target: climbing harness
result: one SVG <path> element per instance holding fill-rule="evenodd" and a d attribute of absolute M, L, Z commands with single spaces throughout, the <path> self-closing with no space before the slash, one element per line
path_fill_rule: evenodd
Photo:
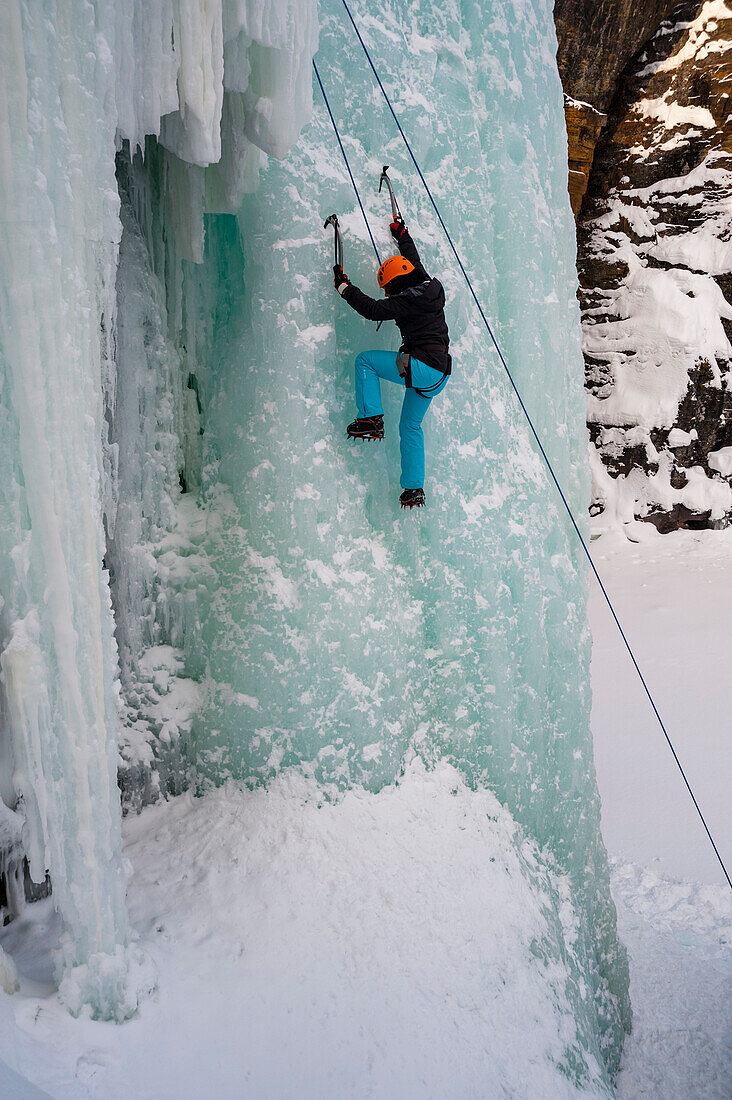
<path fill-rule="evenodd" d="M 554 485 L 610 612 L 679 771 L 727 882 L 732 890 L 732 881 L 697 800 L 648 686 L 628 640 L 567 499 L 543 445 L 465 267 L 393 106 L 346 0 L 341 1 L 377 83 L 456 260 L 525 418 Z M 380 259 L 374 240 L 318 70 L 313 60 L 316 76 L 360 207 L 379 263 Z M 383 167 L 380 183 L 386 182 L 392 199 L 392 213 L 397 206 L 386 170 L 388 166 Z"/>
<path fill-rule="evenodd" d="M 423 398 L 431 399 L 431 396 L 445 384 L 445 377 L 439 379 L 436 383 L 431 386 L 421 389 L 413 385 L 411 370 L 412 355 L 403 346 L 397 354 L 396 359 L 397 370 L 401 378 L 404 379 L 405 386 L 412 389 Z M 443 345 L 425 345 L 426 349 L 439 347 L 444 350 Z M 452 372 L 448 371 L 446 372 L 439 372 L 447 376 Z M 449 355 L 447 359 L 451 362 Z"/>
<path fill-rule="evenodd" d="M 429 387 L 421 388 L 413 385 L 411 370 L 412 354 L 403 345 L 397 357 L 397 364 L 400 374 L 403 373 L 398 363 L 402 357 L 404 368 L 405 384 L 410 387 L 423 398 L 430 399 L 446 384 L 446 378 L 452 375 L 452 357 L 447 353 L 448 369 L 440 372 L 438 368 L 432 368 L 444 375 L 438 381 Z M 418 346 L 420 350 L 431 352 L 445 352 L 445 345 L 436 343 L 430 344 L 425 343 Z"/>

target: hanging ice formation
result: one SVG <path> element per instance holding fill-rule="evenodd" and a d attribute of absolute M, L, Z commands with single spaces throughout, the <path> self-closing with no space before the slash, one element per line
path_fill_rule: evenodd
<path fill-rule="evenodd" d="M 0 628 L 5 772 L 1 795 L 23 821 L 23 845 L 36 881 L 49 871 L 67 932 L 64 963 L 66 1000 L 118 1019 L 134 1010 L 120 845 L 117 745 L 124 801 L 132 808 L 162 794 L 236 778 L 260 784 L 290 765 L 312 772 L 330 798 L 352 784 L 374 789 L 396 781 L 409 755 L 453 760 L 471 785 L 490 785 L 544 855 L 531 888 L 545 891 L 552 932 L 540 953 L 558 965 L 578 1029 L 567 1040 L 565 1073 L 580 1084 L 601 1084 L 617 1065 L 628 1020 L 627 971 L 610 900 L 590 742 L 585 569 L 504 378 L 338 0 L 325 1 L 318 45 L 315 4 L 294 1 L 47 3 L 11 3 L 1 55 L 0 430 Z M 580 515 L 587 499 L 582 373 L 562 106 L 550 2 L 425 5 L 416 0 L 379 0 L 379 63 L 407 131 L 450 223 L 561 479 Z M 373 254 L 324 110 L 318 101 L 311 122 L 311 59 L 316 49 L 374 225 L 389 212 L 374 188 L 386 160 L 426 263 L 446 283 L 456 374 L 429 418 L 429 508 L 417 517 L 398 514 L 397 395 L 387 393 L 385 450 L 350 450 L 340 439 L 352 406 L 351 359 L 363 345 L 394 346 L 394 331 L 369 329 L 333 294 L 322 217 L 338 209 L 347 240 L 346 270 L 361 286 L 375 288 Z M 575 915 L 570 932 L 556 887 L 567 882 Z M 356 3 L 353 11 L 370 35 L 375 6 Z"/>
<path fill-rule="evenodd" d="M 75 1011 L 87 1002 L 96 1016 L 123 1018 L 136 1009 L 139 992 L 151 981 L 131 947 L 124 897 L 117 776 L 120 699 L 108 568 L 122 608 L 117 623 L 123 685 L 128 688 L 130 663 L 154 669 L 155 657 L 142 651 L 157 637 L 150 604 L 163 605 L 171 590 L 141 544 L 171 528 L 185 424 L 180 378 L 181 356 L 165 337 L 165 306 L 149 268 L 163 242 L 141 239 L 144 210 L 120 210 L 114 154 L 159 134 L 157 163 L 179 255 L 201 260 L 204 202 L 234 202 L 259 146 L 278 156 L 292 143 L 310 108 L 310 64 L 316 33 L 314 4 L 118 3 L 12 2 L 4 7 L 0 51 L 0 182 L 3 216 L 0 244 L 0 643 L 4 764 L 2 795 L 13 808 L 20 799 L 23 844 L 34 881 L 42 882 L 48 868 L 65 926 L 62 995 Z M 177 254 L 167 274 L 171 300 L 180 278 Z M 145 700 L 130 693 L 126 701 L 143 715 Z M 16 814 L 8 867 L 10 873 L 19 825 Z M 168 319 L 180 329 L 183 304 Z"/>

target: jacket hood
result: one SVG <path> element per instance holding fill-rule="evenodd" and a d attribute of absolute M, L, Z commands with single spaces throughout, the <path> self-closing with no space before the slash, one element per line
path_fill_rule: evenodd
<path fill-rule="evenodd" d="M 394 280 L 397 285 L 389 297 L 412 295 L 418 297 L 421 308 L 431 311 L 444 308 L 445 302 L 444 290 L 440 281 L 435 278 L 430 278 L 420 282 L 415 285 L 399 286 L 398 281 Z M 412 276 L 404 276 L 405 280 Z"/>
<path fill-rule="evenodd" d="M 429 302 L 431 306 L 438 308 L 443 308 L 445 304 L 445 296 L 444 289 L 440 281 L 435 278 L 430 278 L 426 285 L 424 284 L 417 288 L 422 294 L 425 300 Z"/>

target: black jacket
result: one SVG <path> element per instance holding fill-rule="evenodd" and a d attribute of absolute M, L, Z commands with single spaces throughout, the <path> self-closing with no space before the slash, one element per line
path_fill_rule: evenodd
<path fill-rule="evenodd" d="M 400 253 L 414 265 L 416 275 L 422 279 L 419 284 L 380 300 L 370 298 L 352 284 L 347 287 L 342 296 L 347 303 L 364 318 L 374 321 L 395 320 L 402 337 L 402 349 L 409 352 L 413 357 L 444 373 L 450 373 L 449 334 L 444 314 L 445 294 L 441 283 L 428 275 L 421 263 L 417 250 L 409 233 L 405 230 L 399 241 Z"/>

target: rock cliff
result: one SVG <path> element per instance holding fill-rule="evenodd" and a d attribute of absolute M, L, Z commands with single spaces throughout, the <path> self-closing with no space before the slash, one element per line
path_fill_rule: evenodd
<path fill-rule="evenodd" d="M 569 152 L 569 189 L 575 216 L 579 213 L 588 182 L 597 139 L 606 121 L 608 107 L 614 95 L 620 74 L 663 19 L 670 15 L 679 0 L 645 0 L 640 4 L 635 0 L 555 0 L 554 15 L 558 38 L 557 60 L 565 94 L 565 115 L 567 124 Z"/>
<path fill-rule="evenodd" d="M 578 225 L 578 266 L 583 319 L 594 487 L 593 512 L 611 522 L 646 518 L 664 532 L 682 526 L 723 526 L 732 519 L 732 233 L 729 211 L 732 200 L 732 133 L 729 91 L 732 84 L 732 4 L 727 0 L 685 0 L 677 4 L 649 3 L 638 13 L 624 0 L 594 5 L 559 0 L 555 12 L 560 39 L 559 60 L 567 95 L 571 195 Z M 647 31 L 652 16 L 661 18 L 642 47 L 624 64 L 627 53 Z M 582 116 L 573 104 L 586 97 Z M 615 36 L 611 32 L 612 12 L 618 22 Z"/>

